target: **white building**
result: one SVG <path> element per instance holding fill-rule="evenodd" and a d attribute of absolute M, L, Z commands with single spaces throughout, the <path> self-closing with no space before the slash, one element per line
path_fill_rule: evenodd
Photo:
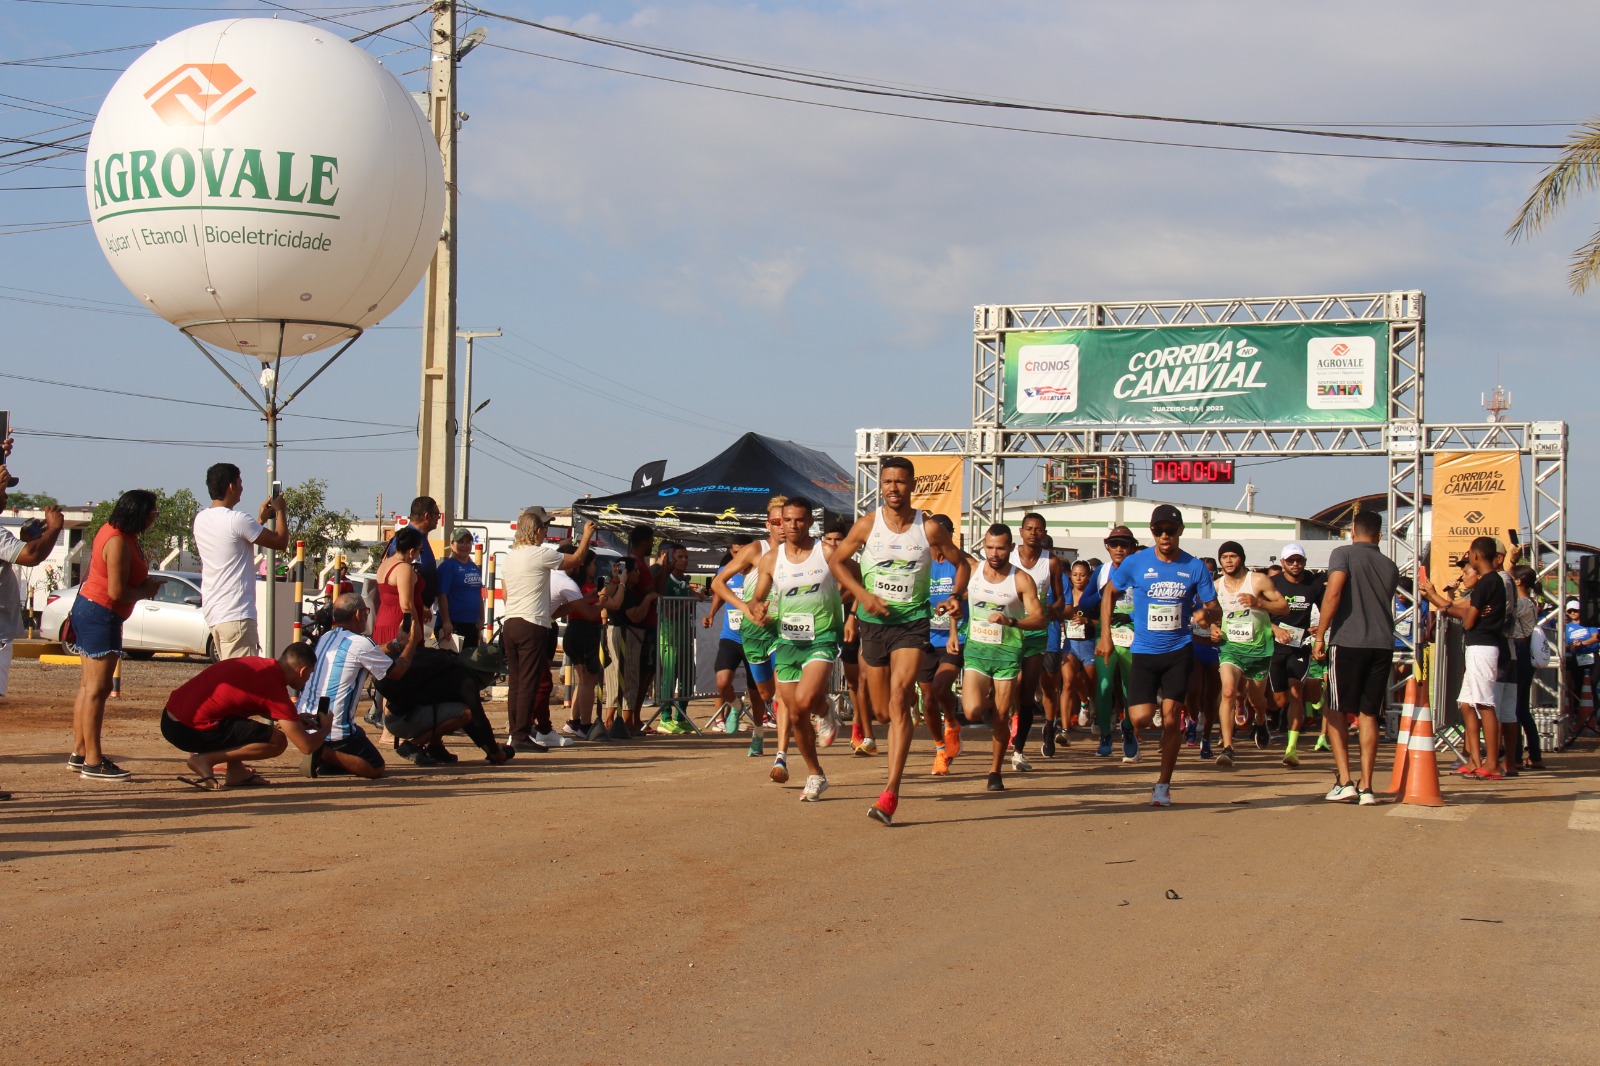
<path fill-rule="evenodd" d="M 1308 519 L 1221 507 L 1174 503 L 1185 519 L 1182 548 L 1197 557 L 1215 556 L 1218 545 L 1229 540 L 1238 541 L 1245 550 L 1248 565 L 1263 566 L 1276 561 L 1283 546 L 1294 541 L 1304 547 L 1310 569 L 1324 569 L 1334 548 L 1347 541 L 1337 527 Z M 1089 500 L 1052 503 L 1009 502 L 1004 510 L 1004 521 L 1017 530 L 1025 513 L 1037 512 L 1045 518 L 1055 549 L 1073 558 L 1106 558 L 1103 542 L 1107 530 L 1116 525 L 1126 525 L 1144 546 L 1150 543 L 1149 526 L 1151 512 L 1166 501 L 1136 497 L 1108 497 Z"/>

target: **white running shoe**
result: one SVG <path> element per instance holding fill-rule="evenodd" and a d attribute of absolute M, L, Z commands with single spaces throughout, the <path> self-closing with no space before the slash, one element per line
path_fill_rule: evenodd
<path fill-rule="evenodd" d="M 1013 770 L 1017 772 L 1029 772 L 1034 768 L 1021 751 L 1013 750 L 1011 757 L 1011 765 Z"/>
<path fill-rule="evenodd" d="M 1154 807 L 1170 807 L 1172 803 L 1169 784 L 1158 783 L 1154 787 L 1150 801 L 1150 805 Z"/>
<path fill-rule="evenodd" d="M 1090 725 L 1090 717 L 1087 708 L 1081 708 L 1077 718 L 1077 725 L 1080 727 L 1086 727 Z"/>
<path fill-rule="evenodd" d="M 816 733 L 816 741 L 818 748 L 826 748 L 832 746 L 841 727 L 841 722 L 831 706 L 824 715 L 812 716 L 812 720 Z"/>
<path fill-rule="evenodd" d="M 1337 784 L 1325 795 L 1324 799 L 1329 802 L 1355 802 L 1358 798 L 1358 790 L 1353 782 L 1346 782 L 1342 784 Z"/>
<path fill-rule="evenodd" d="M 802 802 L 817 802 L 827 790 L 829 786 L 828 780 L 823 775 L 809 775 L 800 798 Z"/>
<path fill-rule="evenodd" d="M 574 740 L 552 729 L 551 731 L 544 733 L 537 733 L 533 734 L 535 741 L 551 749 L 562 748 L 574 745 Z"/>

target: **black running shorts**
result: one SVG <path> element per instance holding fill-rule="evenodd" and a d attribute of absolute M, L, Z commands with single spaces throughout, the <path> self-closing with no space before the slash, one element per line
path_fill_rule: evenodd
<path fill-rule="evenodd" d="M 1309 669 L 1311 652 L 1308 647 L 1291 647 L 1275 643 L 1268 674 L 1270 690 L 1275 693 L 1288 693 L 1290 681 L 1304 681 Z"/>
<path fill-rule="evenodd" d="M 920 651 L 929 645 L 929 622 L 926 618 L 919 621 L 896 624 L 869 622 L 858 619 L 862 660 L 870 667 L 887 667 L 893 652 L 903 649 Z"/>
<path fill-rule="evenodd" d="M 741 664 L 745 662 L 744 650 L 741 642 L 723 638 L 719 642 L 714 668 L 716 672 L 733 671 Z"/>
<path fill-rule="evenodd" d="M 1161 654 L 1132 653 L 1127 690 L 1127 702 L 1130 707 L 1157 704 L 1159 699 L 1183 702 L 1186 698 L 1194 663 L 1193 651 L 1189 644 L 1173 651 Z"/>
<path fill-rule="evenodd" d="M 1335 647 L 1329 649 L 1329 674 L 1332 681 L 1330 708 L 1344 714 L 1362 714 L 1376 716 L 1382 712 L 1387 702 L 1387 693 L 1393 669 L 1393 649 Z"/>

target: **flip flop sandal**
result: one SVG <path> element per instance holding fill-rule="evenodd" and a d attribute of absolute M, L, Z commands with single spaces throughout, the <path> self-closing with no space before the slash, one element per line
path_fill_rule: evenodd
<path fill-rule="evenodd" d="M 218 782 L 217 778 L 213 775 L 192 778 L 179 775 L 177 780 L 196 789 L 204 791 L 219 791 L 224 790 L 226 786 Z"/>
<path fill-rule="evenodd" d="M 253 771 L 245 778 L 236 785 L 229 787 L 270 787 L 271 782 L 258 772 Z"/>

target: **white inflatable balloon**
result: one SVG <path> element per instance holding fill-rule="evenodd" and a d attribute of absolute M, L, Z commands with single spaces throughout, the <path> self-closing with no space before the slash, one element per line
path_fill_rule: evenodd
<path fill-rule="evenodd" d="M 438 148 L 418 105 L 396 79 L 366 53 L 330 31 L 284 20 L 239 19 L 208 23 L 169 37 L 146 52 L 117 80 L 99 112 L 88 144 L 86 183 L 93 228 L 115 273 L 134 295 L 162 317 L 213 345 L 270 360 L 278 354 L 279 328 L 274 320 L 287 320 L 282 355 L 303 355 L 335 344 L 393 311 L 412 292 L 439 245 L 445 187 Z"/>

